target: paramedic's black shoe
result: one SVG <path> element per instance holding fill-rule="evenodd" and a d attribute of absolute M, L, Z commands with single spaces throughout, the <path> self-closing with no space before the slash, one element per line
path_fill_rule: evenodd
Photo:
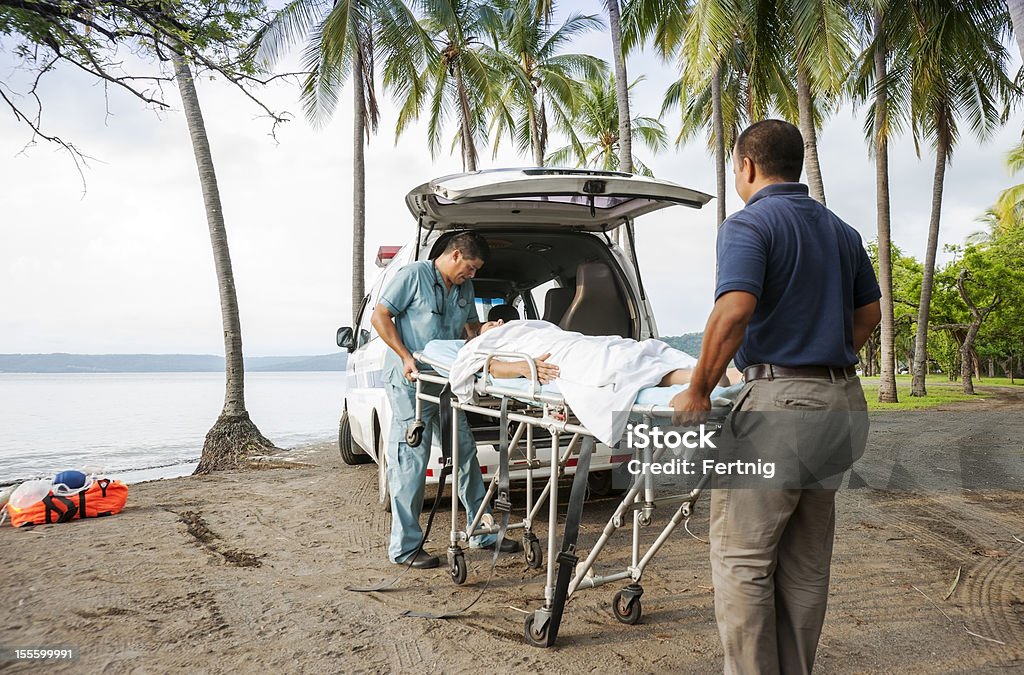
<path fill-rule="evenodd" d="M 502 540 L 500 548 L 500 553 L 515 553 L 521 551 L 522 547 L 521 543 L 517 540 L 506 538 Z M 495 543 L 493 542 L 482 547 L 480 547 L 486 550 L 494 550 Z"/>
<path fill-rule="evenodd" d="M 439 567 L 440 561 L 437 556 L 429 554 L 425 550 L 421 549 L 414 555 L 415 559 L 410 566 L 408 560 L 396 564 L 404 565 L 408 565 L 414 569 L 433 569 Z"/>

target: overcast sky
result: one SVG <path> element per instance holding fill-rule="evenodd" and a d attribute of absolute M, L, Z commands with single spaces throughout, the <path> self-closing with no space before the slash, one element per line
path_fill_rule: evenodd
<path fill-rule="evenodd" d="M 86 190 L 68 154 L 44 142 L 21 152 L 31 135 L 5 108 L 0 116 L 0 183 L 3 187 L 0 257 L 0 353 L 221 353 L 223 348 L 217 285 L 195 163 L 176 88 L 165 87 L 172 110 L 158 114 L 131 97 L 66 67 L 46 75 L 40 88 L 45 130 L 73 142 L 93 159 L 85 170 Z M 198 84 L 219 181 L 239 299 L 245 353 L 250 356 L 333 353 L 335 328 L 350 323 L 351 191 L 351 94 L 346 89 L 336 119 L 317 131 L 302 118 L 295 88 L 282 84 L 261 92 L 272 108 L 291 110 L 296 118 L 270 139 L 270 125 L 244 97 L 223 82 L 204 80 Z M 714 297 L 714 202 L 699 212 L 675 206 L 638 222 L 638 257 L 663 336 L 702 330 Z M 378 246 L 406 244 L 415 231 L 402 197 L 410 189 L 430 178 L 462 170 L 459 156 L 430 157 L 422 127 L 414 127 L 394 144 L 395 105 L 383 95 L 381 131 L 367 148 L 367 283 L 377 271 L 372 262 Z M 1024 117 L 1017 112 L 1007 126 L 983 144 L 965 133 L 947 174 L 940 243 L 958 243 L 981 226 L 975 221 L 1012 181 L 1004 168 L 1003 156 L 1020 137 Z M 818 139 L 828 205 L 870 241 L 875 237 L 874 171 L 862 135 L 863 111 L 846 107 L 830 118 Z M 909 136 L 892 145 L 890 161 L 894 242 L 907 252 L 922 257 L 926 241 L 934 158 L 927 146 L 918 160 Z M 659 177 L 711 193 L 715 192 L 713 163 L 702 140 L 655 156 L 639 147 L 635 152 Z M 646 54 L 630 58 L 628 74 L 647 78 L 632 91 L 632 113 L 657 116 L 665 86 L 676 77 L 675 67 Z M 10 38 L 0 40 L 0 80 L 23 94 L 30 81 L 14 69 Z M 611 59 L 607 33 L 581 37 L 574 50 Z M 481 149 L 481 168 L 527 165 L 507 148 L 495 161 Z M 562 5 L 596 13 L 603 7 L 597 0 Z M 679 128 L 673 115 L 663 119 L 673 139 Z M 742 207 L 729 186 L 728 213 Z"/>

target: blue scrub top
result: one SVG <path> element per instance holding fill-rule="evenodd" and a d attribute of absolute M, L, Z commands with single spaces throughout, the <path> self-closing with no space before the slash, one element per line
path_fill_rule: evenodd
<path fill-rule="evenodd" d="M 474 289 L 471 279 L 447 289 L 440 273 L 432 261 L 418 261 L 401 268 L 384 290 L 379 300 L 395 318 L 396 326 L 403 343 L 412 352 L 421 351 L 429 341 L 461 339 L 466 324 L 470 321 L 477 321 Z M 409 385 L 403 375 L 402 362 L 397 353 L 389 349 L 385 357 L 384 370 L 384 380 L 395 385 Z"/>

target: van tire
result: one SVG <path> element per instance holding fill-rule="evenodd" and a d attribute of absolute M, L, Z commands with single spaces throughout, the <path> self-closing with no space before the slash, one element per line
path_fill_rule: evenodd
<path fill-rule="evenodd" d="M 587 476 L 588 480 L 588 487 L 592 496 L 597 497 L 607 497 L 622 494 L 627 490 L 615 487 L 613 477 L 613 470 L 602 470 L 591 473 Z"/>
<path fill-rule="evenodd" d="M 340 454 L 343 461 L 346 465 L 358 465 L 365 464 L 373 460 L 370 456 L 357 450 L 355 443 L 352 437 L 348 414 L 346 409 L 341 418 L 339 424 L 339 438 L 338 442 Z"/>

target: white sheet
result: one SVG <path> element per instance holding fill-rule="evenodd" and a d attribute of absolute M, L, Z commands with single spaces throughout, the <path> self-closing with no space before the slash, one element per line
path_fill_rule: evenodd
<path fill-rule="evenodd" d="M 453 392 L 463 404 L 471 399 L 475 376 L 486 360 L 486 351 L 515 351 L 537 358 L 550 351 L 548 362 L 560 366 L 560 376 L 556 382 L 566 402 L 582 423 L 604 444 L 613 445 L 620 439 L 629 416 L 621 413 L 629 411 L 641 389 L 658 385 L 663 376 L 676 368 L 693 368 L 697 362 L 695 358 L 658 340 L 637 341 L 611 336 L 585 336 L 579 333 L 564 331 L 550 323 L 537 320 L 521 320 L 510 322 L 467 342 L 459 351 L 448 376 Z"/>

